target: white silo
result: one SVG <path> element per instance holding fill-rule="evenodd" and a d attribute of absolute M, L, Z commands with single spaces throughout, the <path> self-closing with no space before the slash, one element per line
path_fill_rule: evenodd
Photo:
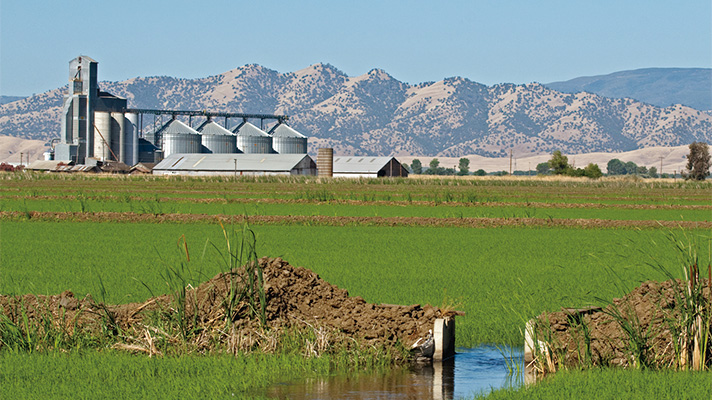
<path fill-rule="evenodd" d="M 162 147 L 165 158 L 171 154 L 184 154 L 201 153 L 201 136 L 198 132 L 182 122 L 174 119 L 165 124 L 157 133 L 161 135 L 162 139 Z"/>
<path fill-rule="evenodd" d="M 268 134 L 247 121 L 245 121 L 232 130 L 237 136 L 237 148 L 244 153 L 249 154 L 262 154 L 273 153 L 272 144 L 272 137 Z"/>
<path fill-rule="evenodd" d="M 280 123 L 271 130 L 270 133 L 273 139 L 272 145 L 275 152 L 281 154 L 307 154 L 307 137 L 303 135 L 284 123 Z"/>
<path fill-rule="evenodd" d="M 218 154 L 233 153 L 237 153 L 236 135 L 213 121 L 208 120 L 196 130 L 201 134 L 203 150 L 205 152 Z"/>

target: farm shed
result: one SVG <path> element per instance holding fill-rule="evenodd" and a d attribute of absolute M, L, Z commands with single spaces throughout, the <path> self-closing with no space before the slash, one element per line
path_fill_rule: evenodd
<path fill-rule="evenodd" d="M 154 163 L 146 163 L 142 162 L 135 165 L 130 169 L 129 174 L 133 175 L 136 174 L 151 174 L 153 169 L 154 168 L 156 164 Z"/>
<path fill-rule="evenodd" d="M 172 154 L 164 159 L 153 168 L 153 175 L 316 175 L 317 171 L 315 162 L 307 154 L 275 154 Z"/>
<path fill-rule="evenodd" d="M 57 171 L 58 167 L 62 167 L 68 165 L 74 165 L 74 163 L 70 161 L 52 160 L 36 160 L 30 164 L 25 167 L 26 170 L 39 171 Z"/>
<path fill-rule="evenodd" d="M 393 157 L 374 157 L 352 156 L 340 156 L 333 159 L 333 177 L 408 177 L 408 171 L 402 166 L 400 162 Z"/>

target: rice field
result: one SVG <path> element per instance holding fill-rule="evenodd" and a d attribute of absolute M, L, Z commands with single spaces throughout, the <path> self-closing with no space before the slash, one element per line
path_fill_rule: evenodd
<path fill-rule="evenodd" d="M 179 261 L 178 240 L 184 236 L 191 252 L 191 278 L 196 284 L 220 272 L 221 227 L 210 218 L 178 223 L 137 221 L 133 215 L 302 216 L 297 220 L 251 224 L 257 235 L 259 256 L 282 257 L 294 265 L 311 269 L 327 280 L 372 303 L 454 305 L 467 315 L 458 319 L 457 346 L 473 346 L 483 343 L 520 344 L 523 322 L 542 311 L 588 305 L 616 297 L 645 280 L 664 278 L 648 264 L 660 261 L 678 275 L 683 271 L 669 237 L 684 237 L 700 243 L 701 259 L 709 259 L 712 184 L 706 182 L 622 180 L 454 179 L 319 180 L 304 178 L 186 178 L 62 176 L 58 175 L 0 175 L 0 294 L 55 294 L 70 289 L 78 296 L 99 291 L 98 282 L 103 282 L 108 302 L 137 302 L 167 290 L 162 274 L 167 266 Z M 201 396 L 201 375 L 179 370 L 169 358 L 153 363 L 142 358 L 109 352 L 100 356 L 43 354 L 11 355 L 0 350 L 0 362 L 5 366 L 57 363 L 83 372 L 68 386 L 80 387 L 82 374 L 91 375 L 91 363 L 117 365 L 117 374 L 132 372 L 146 388 L 143 394 L 170 392 L 162 386 L 174 378 L 199 391 L 193 397 Z M 600 378 L 623 381 L 620 385 L 650 385 L 651 394 L 710 379 L 709 372 L 692 376 L 672 374 L 670 378 L 613 371 L 563 374 L 523 392 L 527 396 L 570 398 Z M 0 376 L 0 390 L 6 393 L 29 379 L 31 372 L 19 370 Z M 407 224 L 384 223 L 370 224 L 357 219 L 345 224 L 333 222 L 345 217 L 416 218 Z M 226 369 L 226 359 L 196 356 L 188 361 L 207 371 Z M 223 377 L 236 387 L 267 385 L 257 371 L 237 378 Z M 284 373 L 300 377 L 306 369 L 322 375 L 329 367 L 309 364 Z M 610 224 L 558 226 L 552 222 L 563 221 L 616 221 Z M 489 220 L 487 227 L 458 226 L 457 219 Z M 39 383 L 28 389 L 27 398 L 52 391 Z M 260 364 L 254 370 L 282 362 L 266 358 L 239 362 Z M 33 218 L 34 212 L 52 212 L 64 218 Z M 493 393 L 492 398 L 517 398 L 518 392 Z M 208 395 L 223 396 L 234 388 L 227 386 Z M 551 225 L 528 225 L 525 220 L 550 221 Z M 152 372 L 165 367 L 156 383 Z M 120 213 L 108 219 L 101 214 L 107 212 Z M 610 398 L 601 387 L 601 398 Z M 81 222 L 79 216 L 93 216 Z"/>

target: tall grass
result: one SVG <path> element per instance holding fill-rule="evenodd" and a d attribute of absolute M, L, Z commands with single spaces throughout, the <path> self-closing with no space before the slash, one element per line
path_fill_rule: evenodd
<path fill-rule="evenodd" d="M 654 257 L 650 258 L 649 265 L 662 273 L 669 279 L 673 281 L 674 297 L 677 318 L 668 318 L 668 324 L 672 332 L 673 338 L 679 338 L 674 346 L 678 368 L 697 370 L 708 369 L 712 364 L 712 345 L 710 338 L 712 331 L 712 255 L 712 235 L 699 235 L 682 230 L 677 232 L 670 232 L 667 237 L 677 251 L 679 258 L 679 263 L 683 278 L 679 280 L 674 278 L 680 274 L 674 274 L 667 265 Z M 701 253 L 705 247 L 707 251 L 706 259 Z"/>

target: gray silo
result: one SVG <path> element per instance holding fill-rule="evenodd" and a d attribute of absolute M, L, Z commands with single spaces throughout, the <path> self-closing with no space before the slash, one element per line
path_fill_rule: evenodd
<path fill-rule="evenodd" d="M 236 153 L 237 151 L 236 135 L 213 121 L 208 120 L 196 130 L 201 134 L 203 151 L 207 153 L 221 154 L 230 153 Z"/>
<path fill-rule="evenodd" d="M 124 163 L 130 166 L 136 165 L 139 161 L 138 160 L 139 147 L 138 142 L 138 114 L 132 113 L 125 113 L 125 156 Z"/>
<path fill-rule="evenodd" d="M 307 137 L 298 132 L 284 123 L 280 123 L 269 132 L 273 138 L 273 148 L 276 153 L 283 154 L 307 154 Z"/>
<path fill-rule="evenodd" d="M 237 140 L 236 142 L 238 150 L 247 154 L 262 154 L 273 153 L 272 144 L 272 137 L 262 130 L 250 123 L 245 121 L 232 130 L 237 136 Z"/>
<path fill-rule="evenodd" d="M 120 112 L 112 112 L 111 115 L 112 119 L 111 123 L 112 129 L 111 140 L 112 160 L 123 162 L 125 158 L 125 120 L 124 113 Z"/>
<path fill-rule="evenodd" d="M 195 130 L 180 121 L 174 119 L 167 123 L 159 130 L 162 138 L 162 147 L 165 157 L 171 154 L 182 154 L 201 153 L 201 135 Z"/>

